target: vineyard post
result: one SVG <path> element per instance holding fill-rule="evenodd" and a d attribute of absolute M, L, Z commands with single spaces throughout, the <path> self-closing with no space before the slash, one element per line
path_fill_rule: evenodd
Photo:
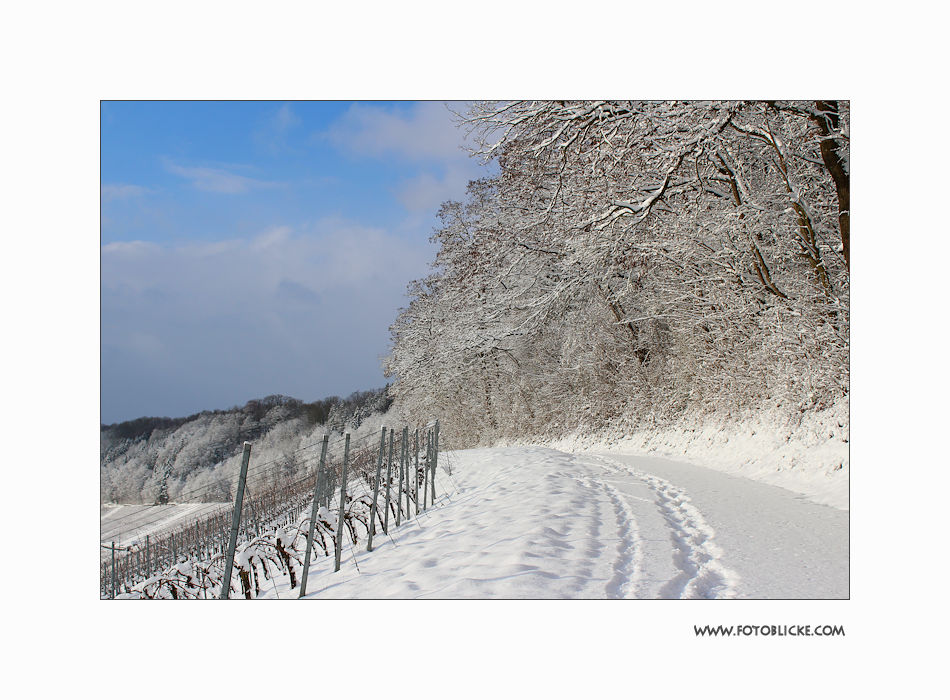
<path fill-rule="evenodd" d="M 438 459 L 439 437 L 439 420 L 435 420 L 434 432 L 433 456 L 432 461 L 432 501 L 434 505 L 436 496 L 435 489 L 436 474 Z"/>
<path fill-rule="evenodd" d="M 240 474 L 238 482 L 227 553 L 221 591 L 219 598 L 228 600 L 230 591 L 230 582 L 241 517 L 241 512 L 251 449 L 251 443 L 244 441 L 243 452 Z"/>
<path fill-rule="evenodd" d="M 327 433 L 323 439 L 320 461 L 318 467 L 316 476 L 313 500 L 310 523 L 308 529 L 307 542 L 300 589 L 299 597 L 302 598 L 306 595 L 306 589 L 308 577 L 315 524 L 319 507 L 323 476 L 328 445 L 329 436 Z"/>
<path fill-rule="evenodd" d="M 405 458 L 405 463 L 406 483 L 405 487 L 406 507 L 406 518 L 410 518 L 411 505 L 411 501 L 408 481 L 411 462 L 409 451 L 409 437 L 408 426 L 404 426 L 403 435 L 403 451 Z"/>
<path fill-rule="evenodd" d="M 390 495 L 392 468 L 393 446 L 393 435 L 394 431 L 390 429 L 389 440 L 389 444 L 385 501 L 385 505 L 383 527 L 384 533 L 388 534 L 388 525 L 390 502 Z"/>
<path fill-rule="evenodd" d="M 430 485 L 430 505 L 434 506 L 436 498 L 435 480 L 436 476 L 435 468 L 434 445 L 434 429 L 428 429 L 428 465 L 430 472 L 430 477 L 429 481 Z"/>
<path fill-rule="evenodd" d="M 367 551 L 373 551 L 373 540 L 380 482 L 382 461 L 385 449 L 386 427 L 382 428 L 381 438 L 378 455 L 373 497 L 371 507 L 370 522 L 368 536 Z"/>
<path fill-rule="evenodd" d="M 418 432 L 418 428 L 415 429 L 414 444 L 414 461 L 415 467 L 413 471 L 414 498 L 415 504 L 415 515 L 418 516 L 419 512 L 418 489 L 418 470 L 419 466 L 418 455 L 419 447 Z"/>
<path fill-rule="evenodd" d="M 429 457 L 428 444 L 425 445 L 425 455 L 423 459 L 424 462 L 423 467 L 423 510 L 426 511 L 429 488 L 428 484 L 429 474 Z M 427 443 L 428 437 L 428 432 L 425 432 L 424 439 Z"/>
<path fill-rule="evenodd" d="M 113 540 L 111 543 L 111 590 L 111 598 L 115 600 L 116 592 L 116 572 L 115 549 L 115 543 Z"/>
<path fill-rule="evenodd" d="M 150 578 L 151 564 L 150 556 L 149 535 L 147 534 L 145 539 L 145 543 L 146 547 L 145 550 L 146 578 Z"/>
<path fill-rule="evenodd" d="M 339 572 L 341 564 L 344 519 L 345 511 L 346 486 L 350 439 L 350 435 L 348 432 L 345 437 L 344 456 L 341 479 L 339 517 L 338 522 L 335 553 L 335 572 Z"/>
<path fill-rule="evenodd" d="M 426 432 L 428 433 L 427 444 L 427 465 L 430 472 L 429 482 L 430 486 L 430 505 L 435 506 L 435 486 L 434 482 L 435 478 L 435 473 L 433 469 L 433 452 L 434 436 L 433 431 L 431 428 Z"/>
<path fill-rule="evenodd" d="M 396 501 L 397 501 L 396 525 L 397 527 L 401 524 L 402 504 L 402 493 L 404 480 L 404 476 L 406 469 L 406 442 L 405 438 L 406 430 L 404 427 L 400 446 L 399 459 L 399 476 Z"/>

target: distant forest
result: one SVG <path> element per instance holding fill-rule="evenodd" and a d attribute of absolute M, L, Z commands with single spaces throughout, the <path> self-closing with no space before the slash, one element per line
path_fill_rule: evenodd
<path fill-rule="evenodd" d="M 244 406 L 223 410 L 208 410 L 182 418 L 146 417 L 100 427 L 100 498 L 102 502 L 165 503 L 197 490 L 207 492 L 211 498 L 231 499 L 233 462 L 239 458 L 244 440 L 255 442 L 255 457 L 282 460 L 285 474 L 293 477 L 301 468 L 292 455 L 300 441 L 315 433 L 355 430 L 370 416 L 385 413 L 392 404 L 387 387 L 380 389 L 356 392 L 345 398 L 334 396 L 308 403 L 292 397 L 275 395 L 248 401 Z"/>

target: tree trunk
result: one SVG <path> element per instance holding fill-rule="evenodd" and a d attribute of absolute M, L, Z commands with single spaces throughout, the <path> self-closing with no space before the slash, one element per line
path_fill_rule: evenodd
<path fill-rule="evenodd" d="M 838 102 L 832 99 L 831 101 L 816 101 L 816 107 L 823 114 L 815 119 L 824 137 L 820 143 L 820 149 L 823 161 L 835 184 L 838 199 L 839 219 L 839 224 L 843 256 L 850 272 L 850 178 L 838 151 L 839 145 L 837 137 L 833 134 L 837 131 L 839 121 Z"/>

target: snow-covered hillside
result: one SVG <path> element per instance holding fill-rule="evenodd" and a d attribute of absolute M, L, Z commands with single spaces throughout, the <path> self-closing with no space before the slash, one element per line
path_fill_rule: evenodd
<path fill-rule="evenodd" d="M 241 458 L 243 441 L 252 441 L 255 462 L 281 460 L 284 477 L 292 478 L 300 474 L 303 467 L 293 456 L 301 447 L 319 440 L 326 433 L 340 434 L 346 429 L 356 438 L 379 429 L 383 415 L 398 423 L 398 412 L 390 408 L 387 389 L 355 392 L 345 399 L 334 397 L 307 404 L 291 397 L 275 395 L 249 401 L 244 407 L 204 412 L 183 418 L 143 418 L 100 428 L 100 504 L 144 504 L 201 501 L 233 501 L 233 489 Z"/>
<path fill-rule="evenodd" d="M 196 519 L 231 508 L 232 503 L 197 503 L 158 505 L 153 506 L 108 504 L 100 506 L 100 542 L 107 544 L 114 541 L 117 547 L 125 547 L 133 544 L 141 546 L 147 535 L 154 537 L 179 527 L 191 525 Z M 101 549 L 100 557 L 103 561 L 110 556 L 109 550 Z"/>
<path fill-rule="evenodd" d="M 684 463 L 652 457 L 568 453 L 544 447 L 510 447 L 449 452 L 440 457 L 439 505 L 378 539 L 374 553 L 346 547 L 342 571 L 334 573 L 332 559 L 322 558 L 310 568 L 308 598 L 849 598 L 848 512 L 804 500 L 800 495 L 778 487 Z M 261 591 L 262 597 L 297 598 L 285 576 Z M 440 467 L 451 467 L 451 476 Z"/>

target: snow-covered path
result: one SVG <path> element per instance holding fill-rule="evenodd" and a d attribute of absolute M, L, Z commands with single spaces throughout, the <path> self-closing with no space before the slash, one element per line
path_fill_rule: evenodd
<path fill-rule="evenodd" d="M 438 507 L 378 536 L 374 553 L 365 553 L 365 543 L 346 547 L 342 571 L 333 573 L 331 560 L 320 558 L 309 572 L 308 598 L 848 598 L 848 512 L 809 502 L 790 491 L 691 465 L 655 458 L 567 453 L 539 446 L 461 451 L 440 455 L 440 465 L 451 464 L 452 476 L 440 473 Z M 284 578 L 261 597 L 296 597 Z"/>
<path fill-rule="evenodd" d="M 684 496 L 714 534 L 711 543 L 718 553 L 717 564 L 739 575 L 734 591 L 736 597 L 780 599 L 845 598 L 849 596 L 849 512 L 816 503 L 785 489 L 695 466 L 658 458 L 611 455 L 605 459 L 628 472 L 629 476 L 617 475 L 607 481 L 621 481 L 636 489 L 638 476 L 650 484 L 669 483 Z M 669 489 L 656 489 L 661 511 Z"/>

